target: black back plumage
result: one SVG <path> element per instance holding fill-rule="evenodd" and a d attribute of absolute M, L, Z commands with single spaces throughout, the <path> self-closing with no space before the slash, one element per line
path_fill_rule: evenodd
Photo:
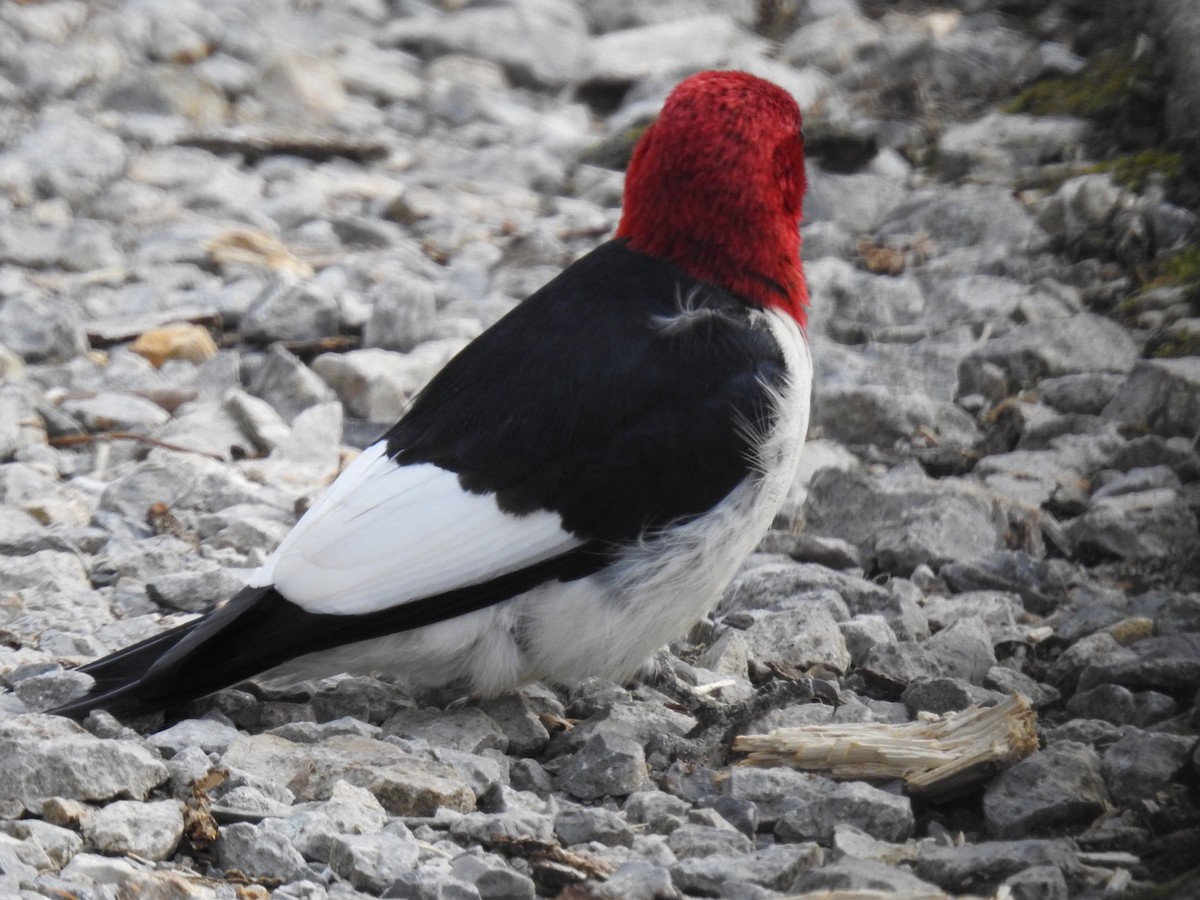
<path fill-rule="evenodd" d="M 518 514 L 544 508 L 561 514 L 566 528 L 581 538 L 619 544 L 636 539 L 644 530 L 683 521 L 707 511 L 739 484 L 753 468 L 753 434 L 764 434 L 774 422 L 770 392 L 787 378 L 783 356 L 765 321 L 742 300 L 711 284 L 698 281 L 668 262 L 633 251 L 616 239 L 585 256 L 532 296 L 449 363 L 385 437 L 389 453 L 400 465 L 429 462 L 458 473 L 464 489 L 496 496 L 503 510 Z M 520 400 L 539 397 L 536 406 Z"/>

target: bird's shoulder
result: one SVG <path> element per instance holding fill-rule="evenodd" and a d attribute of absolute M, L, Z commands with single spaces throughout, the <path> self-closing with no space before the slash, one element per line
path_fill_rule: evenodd
<path fill-rule="evenodd" d="M 715 285 L 695 279 L 667 261 L 633 251 L 620 240 L 607 243 L 570 266 L 465 349 L 426 387 L 400 422 L 385 435 L 388 454 L 400 465 L 431 463 L 457 474 L 466 490 L 495 496 L 502 508 L 519 515 L 546 509 L 559 513 L 568 529 L 583 537 L 618 541 L 632 539 L 645 528 L 701 514 L 753 471 L 753 437 L 769 429 L 774 413 L 772 398 L 788 376 L 786 358 L 764 313 Z"/>

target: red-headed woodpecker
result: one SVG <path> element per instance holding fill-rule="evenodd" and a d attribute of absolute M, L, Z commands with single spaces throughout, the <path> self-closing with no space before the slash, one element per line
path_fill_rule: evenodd
<path fill-rule="evenodd" d="M 804 332 L 807 295 L 800 259 L 799 223 L 805 182 L 800 110 L 787 91 L 745 72 L 703 72 L 680 83 L 638 143 L 628 170 L 623 212 L 615 237 L 573 264 L 466 347 L 419 394 L 399 422 L 348 466 L 238 595 L 205 616 L 83 667 L 96 680 L 90 694 L 55 711 L 78 717 L 95 708 L 135 714 L 191 699 L 265 671 L 305 676 L 387 670 L 427 684 L 454 683 L 488 696 L 538 679 L 568 684 L 589 676 L 626 680 L 658 649 L 712 609 L 739 565 L 765 533 L 791 483 L 807 427 L 812 365 Z"/>

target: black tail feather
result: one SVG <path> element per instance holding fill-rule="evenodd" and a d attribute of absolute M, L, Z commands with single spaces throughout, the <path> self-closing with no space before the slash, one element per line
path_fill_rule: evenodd
<path fill-rule="evenodd" d="M 97 681 L 88 694 L 48 712 L 80 719 L 96 708 L 121 716 L 138 715 L 170 708 L 240 682 L 300 656 L 433 624 L 510 599 L 552 579 L 568 581 L 597 572 L 609 559 L 607 546 L 592 540 L 565 553 L 482 582 L 361 614 L 312 613 L 291 602 L 271 586 L 247 587 L 217 609 L 189 623 L 81 667 Z"/>
<path fill-rule="evenodd" d="M 78 670 L 93 677 L 95 681 L 88 694 L 46 712 L 78 719 L 86 717 L 93 709 L 104 709 L 117 715 L 128 716 L 144 714 L 162 708 L 162 701 L 148 702 L 138 696 L 142 678 L 153 665 L 206 620 L 206 615 L 82 666 Z"/>

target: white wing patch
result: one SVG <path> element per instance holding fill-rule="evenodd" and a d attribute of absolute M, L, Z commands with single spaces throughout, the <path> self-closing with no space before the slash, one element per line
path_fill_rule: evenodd
<path fill-rule="evenodd" d="M 457 474 L 428 463 L 398 467 L 386 454 L 383 442 L 371 446 L 352 462 L 281 543 L 275 553 L 250 581 L 255 587 L 273 583 L 281 594 L 310 613 L 366 614 L 473 584 L 549 559 L 583 543 L 564 529 L 559 514 L 541 511 L 519 517 L 502 511 L 492 496 L 472 494 L 460 488 Z"/>

